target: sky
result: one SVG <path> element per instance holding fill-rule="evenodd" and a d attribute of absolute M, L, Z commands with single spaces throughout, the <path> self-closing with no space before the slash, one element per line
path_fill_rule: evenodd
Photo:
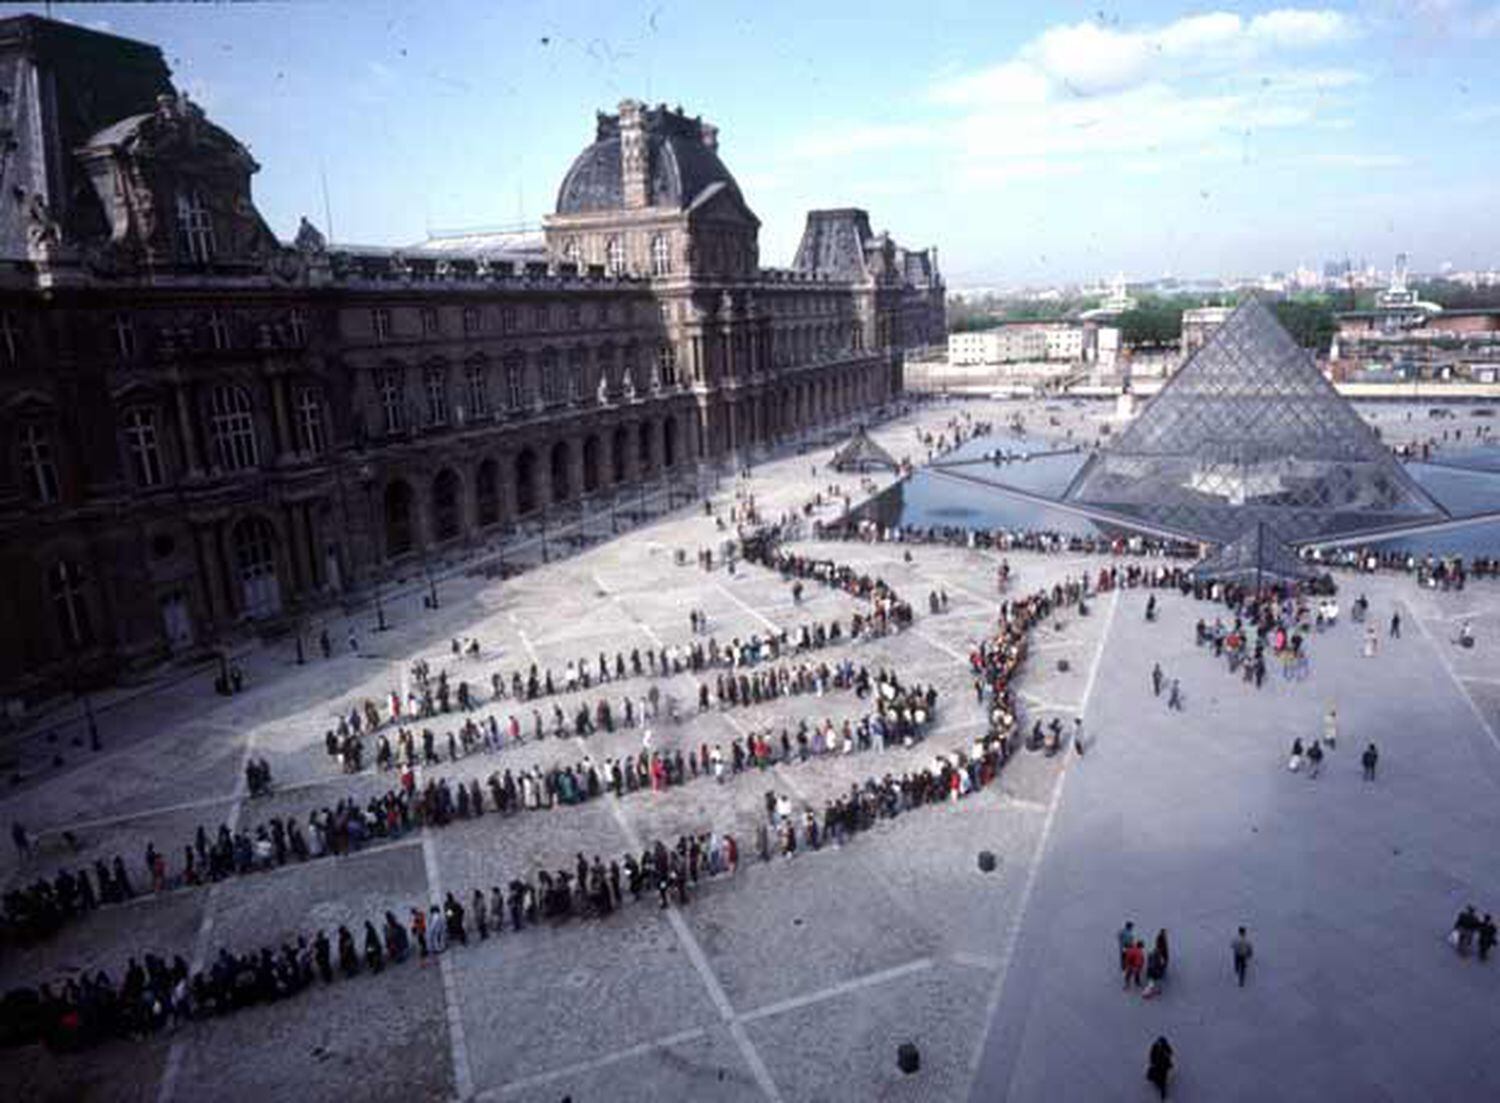
<path fill-rule="evenodd" d="M 1500 0 L 1382 0 L 1326 6 L 1020 3 L 866 0 L 558 3 L 352 0 L 346 3 L 50 5 L 52 16 L 160 45 L 178 83 L 260 162 L 254 199 L 274 231 L 289 239 L 304 214 L 342 243 L 410 244 L 437 230 L 540 224 L 571 161 L 593 139 L 594 115 L 628 97 L 680 106 L 720 126 L 720 152 L 761 221 L 762 263 L 790 264 L 808 208 L 854 205 L 908 247 L 936 245 L 949 287 L 1022 286 L 1133 278 L 1251 275 L 1347 257 L 1385 266 L 1403 250 L 1417 271 L 1499 266 Z"/>

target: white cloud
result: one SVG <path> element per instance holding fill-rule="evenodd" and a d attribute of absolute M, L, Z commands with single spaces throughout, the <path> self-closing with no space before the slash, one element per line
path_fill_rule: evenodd
<path fill-rule="evenodd" d="M 923 158 L 930 171 L 973 185 L 1101 171 L 1157 172 L 1204 159 L 1243 155 L 1247 140 L 1261 132 L 1308 127 L 1345 106 L 1340 99 L 1368 79 L 1355 69 L 1325 65 L 1295 66 L 1293 55 L 1325 49 L 1359 32 L 1351 18 L 1333 10 L 1284 8 L 1247 19 L 1223 10 L 1188 16 L 1160 26 L 1129 29 L 1089 22 L 1054 25 L 993 65 L 965 73 L 946 73 L 929 86 L 924 102 L 930 122 L 897 121 L 848 126 L 806 136 L 789 147 L 792 158 L 815 161 L 898 150 Z"/>

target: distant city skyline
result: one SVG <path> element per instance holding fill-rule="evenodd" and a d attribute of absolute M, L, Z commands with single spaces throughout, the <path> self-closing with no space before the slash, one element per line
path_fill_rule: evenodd
<path fill-rule="evenodd" d="M 849 3 L 797 8 L 733 3 L 682 8 L 666 3 L 565 7 L 542 4 L 50 5 L 51 16 L 161 45 L 177 81 L 258 157 L 255 200 L 277 235 L 289 239 L 303 214 L 327 230 L 324 177 L 337 241 L 412 244 L 433 230 L 540 223 L 573 156 L 592 138 L 593 114 L 629 96 L 681 105 L 720 126 L 722 154 L 763 223 L 760 254 L 767 265 L 789 264 L 807 208 L 858 204 L 906 240 L 937 243 L 950 286 L 1094 283 L 1121 271 L 1133 278 L 1243 276 L 1349 257 L 1384 267 L 1405 251 L 1416 270 L 1493 268 L 1500 256 L 1494 209 L 1500 152 L 1492 131 L 1500 116 L 1500 3 L 1457 0 L 1246 9 L 1239 14 L 1186 4 L 1054 5 L 1042 10 L 977 11 L 943 0 L 923 7 Z"/>

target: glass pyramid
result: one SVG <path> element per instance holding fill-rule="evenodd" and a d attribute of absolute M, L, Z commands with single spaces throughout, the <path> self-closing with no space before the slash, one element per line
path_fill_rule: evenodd
<path fill-rule="evenodd" d="M 862 472 L 874 469 L 897 470 L 899 466 L 889 453 L 868 436 L 862 424 L 856 430 L 854 434 L 836 453 L 829 463 L 832 468 L 841 472 Z"/>
<path fill-rule="evenodd" d="M 1253 584 L 1258 588 L 1263 582 L 1293 581 L 1315 577 L 1317 572 L 1285 544 L 1278 540 L 1263 521 L 1256 523 L 1239 536 L 1202 560 L 1192 570 L 1202 578 Z"/>
<path fill-rule="evenodd" d="M 1253 299 L 1240 306 L 1149 402 L 1125 431 L 1087 461 L 1064 492 L 1064 500 L 1115 514 L 1126 524 L 1132 518 L 1224 545 L 1262 524 L 1276 541 L 1288 544 L 1350 535 L 1370 529 L 1442 520 L 1448 515 L 1401 467 L 1373 432 L 1263 305 Z"/>

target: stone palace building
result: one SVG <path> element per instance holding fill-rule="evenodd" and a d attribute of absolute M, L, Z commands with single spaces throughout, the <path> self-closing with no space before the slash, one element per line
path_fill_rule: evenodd
<path fill-rule="evenodd" d="M 175 89 L 158 47 L 31 16 L 0 20 L 0 548 L 0 698 L 15 704 L 176 655 L 322 607 L 427 554 L 476 545 L 524 519 L 665 473 L 693 479 L 700 468 L 889 400 L 902 386 L 902 350 L 944 339 L 944 288 L 933 251 L 903 250 L 856 209 L 812 211 L 791 268 L 762 266 L 756 217 L 719 155 L 717 128 L 693 116 L 628 100 L 597 120 L 594 138 L 563 176 L 554 212 L 532 240 L 480 235 L 400 249 L 334 246 L 305 220 L 292 243 L 280 242 L 256 210 L 250 188 L 257 165 L 244 146 Z"/>

